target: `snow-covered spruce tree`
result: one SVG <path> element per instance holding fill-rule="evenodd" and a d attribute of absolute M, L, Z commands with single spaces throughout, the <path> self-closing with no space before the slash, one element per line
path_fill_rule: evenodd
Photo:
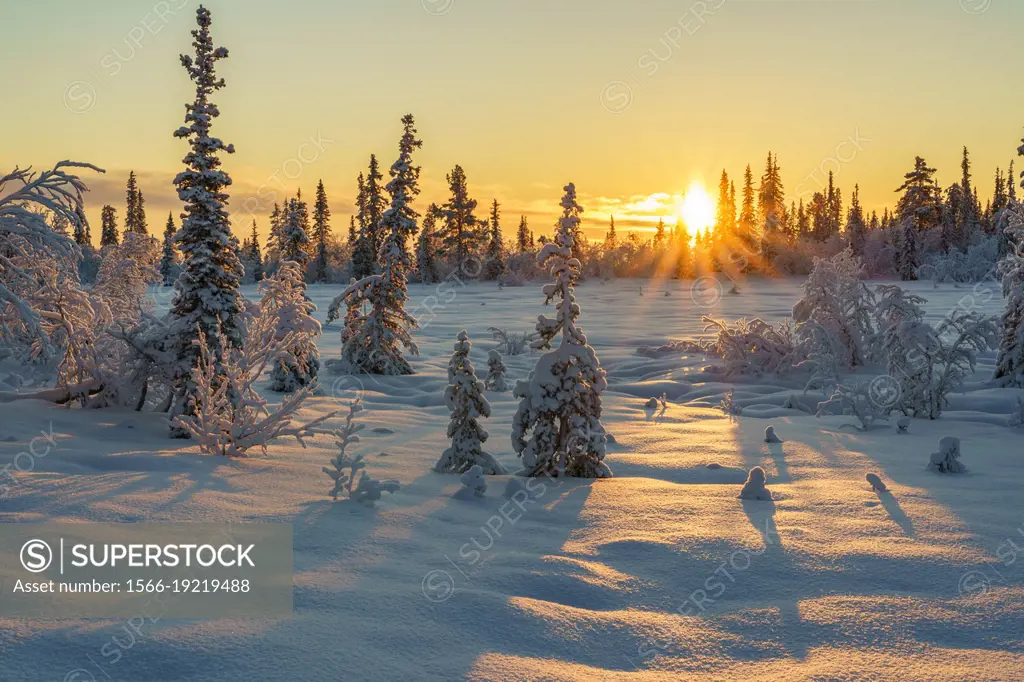
<path fill-rule="evenodd" d="M 496 350 L 491 350 L 488 355 L 488 374 L 485 380 L 485 386 L 487 390 L 495 392 L 504 392 L 508 390 L 508 386 L 506 380 L 506 367 L 503 362 L 501 354 Z"/>
<path fill-rule="evenodd" d="M 479 425 L 478 417 L 490 417 L 490 405 L 483 395 L 484 384 L 478 380 L 469 356 L 472 347 L 466 331 L 462 330 L 458 335 L 448 367 L 449 384 L 445 391 L 445 400 L 452 417 L 446 433 L 453 443 L 442 455 L 434 468 L 437 473 L 463 474 L 475 465 L 481 466 L 485 474 L 494 475 L 506 473 L 504 468 L 489 454 L 483 451 L 482 446 L 489 434 Z"/>
<path fill-rule="evenodd" d="M 163 238 L 163 245 L 160 266 L 160 273 L 162 285 L 166 287 L 172 286 L 177 277 L 179 272 L 178 263 L 178 255 L 175 243 L 175 236 L 177 232 L 173 217 L 173 214 L 169 214 L 165 228 Z"/>
<path fill-rule="evenodd" d="M 355 296 L 367 299 L 373 307 L 350 338 L 346 340 L 342 349 L 342 359 L 352 370 L 367 374 L 402 375 L 413 374 L 412 369 L 402 352 L 402 347 L 417 355 L 418 349 L 409 331 L 418 327 L 416 320 L 404 309 L 407 298 L 407 276 L 410 266 L 406 248 L 407 240 L 415 234 L 417 214 L 410 204 L 419 193 L 418 180 L 421 168 L 412 164 L 412 153 L 423 144 L 417 139 L 413 116 L 409 114 L 402 118 L 404 130 L 399 146 L 399 157 L 390 169 L 391 180 L 386 187 L 393 200 L 380 222 L 384 237 L 379 256 L 383 273 L 368 277 L 350 286 L 342 295 L 343 300 Z"/>
<path fill-rule="evenodd" d="M 1011 245 L 1006 256 L 1000 263 L 999 268 L 1002 275 L 1002 289 L 1006 302 L 1006 308 L 1002 316 L 1001 337 L 994 379 L 1003 381 L 1006 386 L 1024 388 L 1024 222 L 1015 212 L 1006 228 L 1007 238 Z M 1020 152 L 1024 156 L 1024 145 Z"/>
<path fill-rule="evenodd" d="M 251 272 L 254 282 L 258 283 L 264 279 L 264 265 L 255 218 L 252 223 L 252 228 L 247 256 L 247 272 L 251 267 Z"/>
<path fill-rule="evenodd" d="M 320 363 L 316 340 L 321 334 L 321 325 L 311 316 L 317 307 L 306 297 L 302 266 L 293 261 L 283 261 L 274 275 L 260 282 L 260 291 L 263 296 L 260 305 L 265 313 L 274 317 L 279 341 L 291 335 L 296 336 L 287 351 L 277 356 L 272 362 L 270 391 L 290 393 L 314 383 L 319 373 Z"/>
<path fill-rule="evenodd" d="M 192 31 L 195 57 L 181 55 L 181 62 L 196 86 L 195 101 L 186 105 L 185 125 L 173 134 L 189 142 L 190 150 L 184 159 L 186 169 L 175 178 L 179 198 L 186 206 L 177 240 L 182 256 L 182 273 L 175 285 L 176 294 L 170 315 L 177 337 L 178 369 L 177 403 L 172 414 L 193 415 L 197 401 L 206 399 L 198 394 L 205 390 L 219 391 L 220 366 L 230 352 L 242 345 L 241 315 L 243 308 L 239 287 L 242 270 L 225 208 L 228 198 L 224 190 L 232 181 L 221 168 L 218 152 L 233 153 L 235 148 L 210 135 L 211 125 L 220 112 L 208 98 L 225 86 L 224 79 L 216 77 L 215 64 L 229 54 L 224 47 L 215 48 L 210 34 L 211 14 L 201 5 L 197 10 L 198 29 Z M 202 361 L 213 365 L 212 387 L 199 386 L 194 371 Z M 242 408 L 242 396 L 232 389 L 218 408 L 236 411 Z M 205 338 L 207 358 L 200 358 L 199 337 Z M 187 437 L 186 429 L 172 426 L 172 436 Z"/>
<path fill-rule="evenodd" d="M 295 198 L 289 199 L 286 203 L 286 215 L 281 234 L 281 259 L 296 262 L 304 269 L 309 260 L 309 250 L 310 240 L 304 224 L 308 219 L 306 212 L 306 206 L 300 194 Z"/>
<path fill-rule="evenodd" d="M 456 165 L 447 177 L 451 195 L 448 202 L 442 207 L 444 222 L 442 245 L 445 256 L 454 262 L 455 270 L 465 269 L 469 259 L 475 257 L 486 239 L 485 224 L 474 216 L 478 201 L 469 197 L 466 174 L 461 165 Z"/>
<path fill-rule="evenodd" d="M 119 242 L 119 236 L 117 226 L 116 210 L 113 206 L 105 205 L 101 211 L 101 233 L 100 244 L 101 248 L 106 246 L 117 245 Z"/>
<path fill-rule="evenodd" d="M 591 478 L 611 477 L 611 471 L 604 461 L 606 437 L 601 421 L 601 395 L 608 385 L 594 350 L 577 324 L 581 309 L 575 300 L 574 285 L 579 276 L 581 264 L 572 254 L 574 234 L 578 233 L 582 209 L 577 202 L 575 185 L 569 183 L 561 203 L 563 211 L 555 240 L 544 245 L 537 257 L 541 267 L 549 267 L 554 281 L 543 288 L 546 303 L 556 301 L 557 313 L 554 319 L 540 315 L 536 327 L 539 338 L 531 345 L 538 350 L 551 349 L 552 342 L 561 331 L 561 341 L 557 347 L 541 356 L 527 380 L 517 382 L 513 393 L 521 402 L 513 422 L 512 446 L 524 463 L 523 474 L 530 476 L 546 475 Z"/>
<path fill-rule="evenodd" d="M 500 206 L 497 200 L 493 200 L 489 221 L 489 240 L 485 255 L 482 276 L 484 280 L 493 281 L 502 277 L 506 270 L 504 246 L 500 224 Z"/>
<path fill-rule="evenodd" d="M 815 258 L 814 268 L 803 286 L 803 296 L 793 308 L 793 318 L 797 326 L 796 333 L 805 353 L 809 352 L 808 344 L 814 341 L 808 332 L 807 322 L 812 321 L 832 335 L 844 353 L 839 359 L 842 366 L 851 369 L 862 366 L 871 358 L 871 347 L 875 334 L 872 317 L 875 305 L 873 294 L 862 278 L 862 264 L 848 248 L 829 259 Z"/>
<path fill-rule="evenodd" d="M 416 269 L 417 279 L 423 284 L 433 284 L 441 281 L 437 258 L 435 241 L 436 237 L 437 221 L 440 215 L 440 210 L 436 204 L 431 204 L 425 213 L 418 238 L 417 247 Z"/>
<path fill-rule="evenodd" d="M 935 354 L 938 349 L 938 341 L 931 326 L 924 322 L 924 311 L 922 307 L 928 300 L 912 294 L 895 285 L 879 285 L 876 289 L 878 300 L 876 316 L 886 363 L 887 374 L 900 385 L 899 403 L 890 406 L 907 414 L 927 416 L 930 412 L 931 398 L 931 370 Z"/>
<path fill-rule="evenodd" d="M 322 179 L 318 185 L 314 204 L 313 227 L 313 237 L 316 247 L 316 254 L 314 263 L 313 282 L 326 283 L 329 278 L 329 268 L 327 248 L 330 235 L 330 210 L 326 193 Z"/>

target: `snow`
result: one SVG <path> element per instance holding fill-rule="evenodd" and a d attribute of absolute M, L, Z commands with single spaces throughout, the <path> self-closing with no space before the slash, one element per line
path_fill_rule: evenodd
<path fill-rule="evenodd" d="M 196 443 L 167 439 L 166 416 L 117 410 L 68 410 L 38 401 L 0 402 L 0 509 L 4 522 L 77 521 L 292 522 L 294 530 L 295 614 L 290 620 L 149 621 L 130 639 L 125 621 L 0 621 L 0 680 L 62 680 L 79 668 L 99 679 L 172 682 L 392 680 L 770 680 L 775 679 L 1014 680 L 1024 667 L 1024 512 L 1020 503 L 1022 430 L 1005 427 L 1023 391 L 992 386 L 995 352 L 979 353 L 978 369 L 939 420 L 915 419 L 906 435 L 884 424 L 865 432 L 845 428 L 850 417 L 810 414 L 823 393 L 803 394 L 803 380 L 706 374 L 715 359 L 689 351 L 644 358 L 635 351 L 702 335 L 702 314 L 779 322 L 800 297 L 798 280 L 753 281 L 709 311 L 691 303 L 688 282 L 642 282 L 648 295 L 637 298 L 638 281 L 580 282 L 587 338 L 608 374 L 601 420 L 609 434 L 606 458 L 616 478 L 598 480 L 491 477 L 485 494 L 471 503 L 454 498 L 460 479 L 429 471 L 447 444 L 444 393 L 453 339 L 463 327 L 476 342 L 469 355 L 482 368 L 493 345 L 486 328 L 528 329 L 544 307 L 527 291 L 463 281 L 414 336 L 420 348 L 411 376 L 321 375 L 324 393 L 309 399 L 299 415 L 304 422 L 363 398 L 359 452 L 374 476 L 402 484 L 371 507 L 327 498 L 331 482 L 321 467 L 339 453 L 331 437 L 271 444 L 267 455 L 238 459 L 200 455 Z M 981 313 L 1001 313 L 1001 297 L 907 282 L 907 288 L 928 298 L 924 318 L 934 324 L 970 294 Z M 518 464 L 509 441 L 517 400 L 509 393 L 491 393 L 488 449 L 509 470 Z M 951 432 L 962 441 L 971 471 L 953 477 L 927 470 L 928 454 Z M 764 469 L 776 500 L 747 502 L 735 499 L 751 467 Z M 539 355 L 504 356 L 510 376 L 526 377 Z M 307 293 L 322 312 L 341 288 L 311 284 Z M 337 322 L 318 341 L 323 359 L 338 359 Z M 667 393 L 669 411 L 648 416 L 638 405 Z M 411 307 L 437 294 L 437 286 L 410 285 Z M 764 444 L 764 413 L 786 440 L 783 444 Z M 867 470 L 885 479 L 890 494 L 877 495 L 864 481 Z M 731 417 L 717 407 L 732 388 L 739 414 Z M 117 660 L 100 652 L 114 637 L 122 644 Z M 794 396 L 807 410 L 782 407 Z M 0 378 L 19 369 L 2 365 Z M 261 390 L 270 402 L 283 397 Z"/>

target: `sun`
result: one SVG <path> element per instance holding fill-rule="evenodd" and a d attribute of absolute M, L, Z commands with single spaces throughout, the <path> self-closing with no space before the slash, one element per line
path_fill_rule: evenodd
<path fill-rule="evenodd" d="M 691 236 L 695 235 L 702 230 L 713 229 L 716 221 L 716 209 L 715 202 L 702 185 L 695 182 L 688 189 L 680 207 L 680 214 Z"/>

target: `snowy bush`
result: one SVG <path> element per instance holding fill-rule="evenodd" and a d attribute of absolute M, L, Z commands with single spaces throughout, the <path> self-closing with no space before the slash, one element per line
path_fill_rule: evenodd
<path fill-rule="evenodd" d="M 809 366 L 814 369 L 804 388 L 804 394 L 813 389 L 820 389 L 826 394 L 834 390 L 839 383 L 840 359 L 844 352 L 837 338 L 821 325 L 812 319 L 804 324 L 802 331 L 804 338 L 803 351 L 805 358 L 794 367 L 801 368 Z"/>
<path fill-rule="evenodd" d="M 78 287 L 77 266 L 80 250 L 70 238 L 51 229 L 45 218 L 47 212 L 80 228 L 84 227 L 83 196 L 87 186 L 70 170 L 81 167 L 104 172 L 92 165 L 63 161 L 50 170 L 37 174 L 28 169 L 17 169 L 0 177 L 0 361 L 6 356 L 12 357 L 20 364 L 50 365 L 63 355 L 66 338 L 54 339 L 52 333 L 63 334 L 66 328 L 57 309 L 61 300 Z"/>
<path fill-rule="evenodd" d="M 537 257 L 540 267 L 549 268 L 554 281 L 543 288 L 546 303 L 556 300 L 557 316 L 553 319 L 540 314 L 536 327 L 539 338 L 531 345 L 536 350 L 550 349 L 552 341 L 561 332 L 561 341 L 557 348 L 542 355 L 527 380 L 517 382 L 513 393 L 521 402 L 513 421 L 512 446 L 522 459 L 526 476 L 571 476 L 589 478 L 611 477 L 611 471 L 604 461 L 606 437 L 601 421 L 601 395 L 607 386 L 605 375 L 594 350 L 577 324 L 581 309 L 575 299 L 574 285 L 580 274 L 581 264 L 572 252 L 583 209 L 577 204 L 575 186 L 570 183 L 561 202 L 563 212 L 555 240 L 544 245 Z"/>
<path fill-rule="evenodd" d="M 803 296 L 793 308 L 793 319 L 796 324 L 796 335 L 799 340 L 804 358 L 808 355 L 813 347 L 821 343 L 815 335 L 819 329 L 823 329 L 834 338 L 834 346 L 843 349 L 839 361 L 841 366 L 850 369 L 865 365 L 872 356 L 871 347 L 875 335 L 872 320 L 875 305 L 874 296 L 862 279 L 861 262 L 848 249 L 828 259 L 815 258 L 814 268 L 803 286 Z"/>
<path fill-rule="evenodd" d="M 931 260 L 918 268 L 917 275 L 919 279 L 931 279 L 935 285 L 943 283 L 975 283 L 994 280 L 995 276 L 994 264 L 998 261 L 998 238 L 984 238 L 969 247 L 966 253 L 957 249 L 952 249 L 948 252 L 936 254 Z"/>
<path fill-rule="evenodd" d="M 782 443 L 781 439 L 779 439 L 775 432 L 774 426 L 770 425 L 765 429 L 765 442 L 772 444 Z"/>
<path fill-rule="evenodd" d="M 722 358 L 726 376 L 749 374 L 753 375 L 782 374 L 793 368 L 796 350 L 792 329 L 788 321 L 773 326 L 757 318 L 749 321 L 741 319 L 731 326 L 725 322 L 704 315 L 705 332 L 716 333 L 716 337 L 709 347 L 709 352 Z"/>
<path fill-rule="evenodd" d="M 285 352 L 279 353 L 272 363 L 270 390 L 289 393 L 316 382 L 320 365 L 316 339 L 321 333 L 321 326 L 311 315 L 317 309 L 306 296 L 302 268 L 298 262 L 284 261 L 275 273 L 260 283 L 259 290 L 263 296 L 260 303 L 261 312 L 274 320 L 278 342 L 292 335 L 292 341 Z"/>
<path fill-rule="evenodd" d="M 190 377 L 195 387 L 189 411 L 174 418 L 174 425 L 196 441 L 201 450 L 209 454 L 243 457 L 248 450 L 258 448 L 265 454 L 271 440 L 282 437 L 293 437 L 305 448 L 304 438 L 316 436 L 321 425 L 338 413 L 332 412 L 306 423 L 292 426 L 298 411 L 317 388 L 315 382 L 285 397 L 281 404 L 273 411 L 252 386 L 279 356 L 289 353 L 300 340 L 294 332 L 280 339 L 274 315 L 263 314 L 245 320 L 244 329 L 246 343 L 243 349 L 234 348 L 217 362 L 202 330 L 198 330 L 197 350 L 200 361 Z"/>
<path fill-rule="evenodd" d="M 761 467 L 757 466 L 751 469 L 748 474 L 748 478 L 743 487 L 738 498 L 745 500 L 762 501 L 772 501 L 771 491 L 766 487 L 766 473 Z"/>
<path fill-rule="evenodd" d="M 467 332 L 463 329 L 458 335 L 448 367 L 449 384 L 445 392 L 445 401 L 451 413 L 451 420 L 446 433 L 453 443 L 442 455 L 433 469 L 439 473 L 463 473 L 479 464 L 487 475 L 506 474 L 504 467 L 492 456 L 482 450 L 482 444 L 488 439 L 488 433 L 479 425 L 478 417 L 490 417 L 490 406 L 483 395 L 484 385 L 477 378 L 469 357 L 472 345 L 469 341 Z"/>
<path fill-rule="evenodd" d="M 1007 424 L 1011 427 L 1024 427 L 1024 398 L 1017 397 L 1014 409 L 1010 416 Z"/>
<path fill-rule="evenodd" d="M 960 455 L 960 439 L 952 436 L 945 436 L 940 439 L 938 451 L 931 454 L 930 459 L 929 468 L 941 473 L 962 473 L 966 472 L 966 467 L 959 461 Z"/>
<path fill-rule="evenodd" d="M 341 495 L 358 502 L 371 504 L 380 499 L 383 492 L 393 493 L 400 489 L 400 484 L 393 480 L 380 481 L 369 477 L 364 469 L 366 465 L 362 453 L 352 457 L 348 451 L 349 447 L 360 442 L 358 432 L 363 429 L 363 424 L 355 424 L 355 415 L 363 409 L 360 402 L 357 398 L 350 404 L 344 427 L 335 432 L 339 454 L 330 460 L 331 467 L 322 467 L 322 471 L 333 480 L 334 486 L 328 493 L 335 501 Z M 361 471 L 361 475 L 357 480 L 355 475 Z"/>
<path fill-rule="evenodd" d="M 503 362 L 501 354 L 495 350 L 491 350 L 488 355 L 488 374 L 485 380 L 485 386 L 488 390 L 496 392 L 504 392 L 508 390 L 508 386 L 506 380 L 506 367 Z"/>
<path fill-rule="evenodd" d="M 537 336 L 535 333 L 521 333 L 510 332 L 503 328 L 489 327 L 488 329 L 492 334 L 492 338 L 499 343 L 496 350 L 504 355 L 515 356 L 528 352 L 530 345 L 536 340 Z"/>
<path fill-rule="evenodd" d="M 474 495 L 482 497 L 485 493 L 487 488 L 486 478 L 483 469 L 480 465 L 473 465 L 470 469 L 463 474 L 460 480 L 463 485 L 468 489 L 472 491 Z"/>
<path fill-rule="evenodd" d="M 819 403 L 817 407 L 817 417 L 827 414 L 834 414 L 836 410 L 840 414 L 855 417 L 860 423 L 861 430 L 866 431 L 873 427 L 877 421 L 887 421 L 889 413 L 888 406 L 880 405 L 871 394 L 869 382 L 860 382 L 852 384 L 839 384 L 830 398 L 826 401 Z"/>

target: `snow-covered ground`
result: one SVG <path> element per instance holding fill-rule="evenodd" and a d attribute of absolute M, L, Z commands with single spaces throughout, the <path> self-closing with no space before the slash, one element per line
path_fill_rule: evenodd
<path fill-rule="evenodd" d="M 500 290 L 494 284 L 411 286 L 410 299 L 422 321 L 414 377 L 323 377 L 324 391 L 305 410 L 311 416 L 335 410 L 361 394 L 364 451 L 372 476 L 399 479 L 403 488 L 371 508 L 329 500 L 330 481 L 320 470 L 337 451 L 326 436 L 304 450 L 290 443 L 272 447 L 268 456 L 231 461 L 201 455 L 186 442 L 168 440 L 161 416 L 119 411 L 70 411 L 33 401 L 0 404 L 0 465 L 10 463 L 37 436 L 52 429 L 56 446 L 34 449 L 31 472 L 19 473 L 0 509 L 2 522 L 55 520 L 292 522 L 295 554 L 294 617 L 283 621 L 157 621 L 132 632 L 126 621 L 0 621 L 0 680 L 179 682 L 390 680 L 1024 680 L 1024 431 L 1004 426 L 1016 392 L 986 388 L 958 396 L 940 421 L 913 420 L 906 435 L 886 426 L 865 433 L 849 428 L 847 417 L 818 418 L 782 406 L 796 383 L 746 381 L 735 388 L 744 415 L 733 421 L 715 408 L 730 385 L 708 381 L 704 356 L 640 357 L 635 349 L 701 335 L 703 314 L 780 320 L 797 300 L 799 281 L 747 281 L 736 296 L 688 283 L 623 281 L 580 285 L 581 323 L 609 374 L 603 422 L 614 437 L 607 460 L 616 478 L 596 481 L 538 479 L 512 500 L 523 479 L 490 476 L 485 497 L 459 496 L 460 479 L 430 472 L 447 442 L 446 369 L 456 332 L 468 329 L 478 374 L 486 368 L 492 326 L 527 332 L 543 309 L 538 285 Z M 936 320 L 956 306 L 997 314 L 1003 305 L 993 286 L 980 289 L 910 285 L 929 299 L 928 314 Z M 509 439 L 516 403 L 510 393 L 488 394 L 493 410 L 486 449 L 511 471 L 517 468 Z M 944 435 L 960 436 L 965 475 L 943 475 L 927 470 L 930 455 Z M 764 467 L 774 502 L 737 500 L 750 467 Z M 511 379 L 524 378 L 536 356 L 505 357 Z M 319 345 L 324 359 L 339 357 L 337 327 L 327 329 Z M 338 286 L 310 289 L 322 317 Z M 876 494 L 863 477 L 878 473 L 890 491 Z M 667 410 L 643 408 L 646 398 L 668 394 Z M 973 389 L 991 374 L 992 356 L 984 356 Z M 774 424 L 783 444 L 763 443 L 766 425 Z"/>

